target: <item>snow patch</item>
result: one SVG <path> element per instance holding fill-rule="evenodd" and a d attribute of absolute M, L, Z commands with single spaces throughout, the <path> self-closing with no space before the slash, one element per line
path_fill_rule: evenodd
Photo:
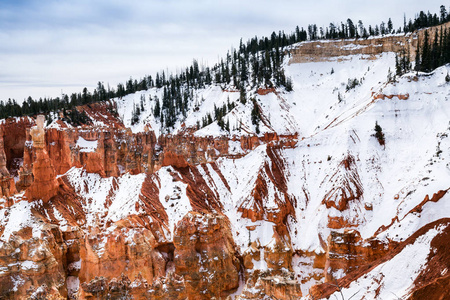
<path fill-rule="evenodd" d="M 80 150 L 80 152 L 95 152 L 98 146 L 98 142 L 97 140 L 93 141 L 90 141 L 86 140 L 80 136 L 77 141 L 76 145 Z"/>

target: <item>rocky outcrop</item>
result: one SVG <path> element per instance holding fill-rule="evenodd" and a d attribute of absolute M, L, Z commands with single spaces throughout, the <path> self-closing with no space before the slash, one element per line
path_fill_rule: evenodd
<path fill-rule="evenodd" d="M 77 275 L 81 283 L 80 295 L 84 298 L 98 297 L 105 293 L 112 296 L 114 295 L 112 284 L 116 284 L 120 285 L 116 289 L 122 290 L 131 289 L 130 284 L 132 279 L 139 277 L 141 281 L 152 283 L 155 279 L 166 275 L 166 260 L 161 252 L 157 248 L 157 244 L 151 231 L 144 228 L 137 228 L 133 229 L 124 227 L 107 234 L 99 232 L 87 234 L 81 242 L 79 252 L 79 270 Z M 110 291 L 108 294 L 108 289 L 98 289 L 98 285 L 103 286 L 103 282 L 109 286 Z M 101 273 L 102 279 L 97 278 Z M 120 282 L 124 283 L 122 286 Z"/>
<path fill-rule="evenodd" d="M 373 93 L 373 99 L 379 99 L 383 100 L 388 99 L 390 100 L 394 98 L 394 97 L 398 99 L 399 100 L 408 100 L 410 95 L 408 93 L 406 94 L 388 95 L 383 94 L 379 93 Z"/>
<path fill-rule="evenodd" d="M 272 297 L 269 299 L 279 299 L 294 300 L 299 299 L 302 295 L 300 285 L 297 280 L 294 279 L 294 274 L 286 272 L 278 275 L 270 275 L 270 272 L 262 272 L 261 274 L 257 274 L 253 279 L 248 280 L 246 285 L 241 294 L 237 299 L 240 300 L 251 300 L 263 299 L 266 297 Z"/>
<path fill-rule="evenodd" d="M 298 63 L 330 60 L 337 57 L 344 59 L 343 57 L 350 55 L 362 54 L 370 56 L 376 55 L 387 52 L 399 52 L 405 49 L 409 44 L 410 51 L 415 53 L 415 49 L 417 45 L 417 40 L 413 39 L 409 36 L 389 36 L 375 39 L 336 40 L 326 41 L 327 42 L 319 41 L 303 42 L 291 51 L 291 58 L 289 63 Z"/>
<path fill-rule="evenodd" d="M 0 198 L 3 197 L 9 197 L 15 194 L 16 191 L 14 181 L 7 168 L 7 162 L 6 155 L 4 149 L 3 133 L 0 127 Z"/>
<path fill-rule="evenodd" d="M 1 130 L 4 144 L 4 150 L 6 157 L 7 169 L 14 172 L 18 170 L 18 166 L 15 162 L 22 160 L 24 156 L 24 151 L 25 143 L 27 139 L 27 129 L 30 129 L 34 125 L 34 121 L 32 118 L 24 117 L 22 118 L 9 118 L 4 120 L 0 125 Z"/>
<path fill-rule="evenodd" d="M 174 242 L 175 250 L 174 255 L 175 273 L 183 277 L 185 282 L 186 292 L 189 299 L 210 299 L 213 297 L 223 297 L 237 289 L 239 285 L 239 277 L 240 263 L 236 254 L 236 250 L 229 226 L 225 217 L 219 215 L 203 214 L 190 212 L 179 222 L 175 231 Z"/>
<path fill-rule="evenodd" d="M 324 179 L 328 181 L 326 186 L 324 186 L 326 193 L 323 202 L 327 208 L 333 207 L 340 211 L 347 209 L 349 201 L 359 201 L 363 194 L 362 184 L 360 179 L 355 161 L 355 157 L 349 154 L 346 158 L 343 159 L 339 165 L 337 171 L 329 178 Z"/>
<path fill-rule="evenodd" d="M 294 200 L 287 192 L 287 185 L 284 170 L 284 163 L 280 156 L 276 146 L 268 145 L 266 152 L 268 159 L 260 170 L 256 180 L 250 197 L 246 198 L 238 208 L 238 211 L 242 212 L 242 216 L 253 221 L 262 220 L 267 220 L 273 222 L 278 225 L 280 235 L 286 234 L 284 221 L 289 214 L 293 215 L 294 209 Z M 273 203 L 266 201 L 270 193 L 269 186 L 275 186 L 277 191 L 274 196 Z"/>
<path fill-rule="evenodd" d="M 30 131 L 33 143 L 33 148 L 35 152 L 35 157 L 32 168 L 33 172 L 34 180 L 30 187 L 26 191 L 25 195 L 30 201 L 40 199 L 46 202 L 56 195 L 58 188 L 60 184 L 56 178 L 56 174 L 51 161 L 45 148 L 45 133 L 43 128 L 45 119 L 44 115 L 39 115 L 36 120 L 37 126 L 33 127 Z"/>
<path fill-rule="evenodd" d="M 377 240 L 364 241 L 357 230 L 347 229 L 342 233 L 332 231 L 327 240 L 326 259 L 324 270 L 325 282 L 334 282 L 335 280 L 365 264 L 376 260 L 382 257 L 396 246 L 396 243 L 385 244 Z"/>
<path fill-rule="evenodd" d="M 377 259 L 364 262 L 359 267 L 338 280 L 333 280 L 331 284 L 327 282 L 313 286 L 310 290 L 310 294 L 313 298 L 318 299 L 328 298 L 332 294 L 340 289 L 348 287 L 353 282 L 359 278 L 363 277 L 371 271 L 394 257 L 417 240 L 422 238 L 431 228 L 442 228 L 441 232 L 434 237 L 431 243 L 433 251 L 430 251 L 426 264 L 417 278 L 415 282 L 415 287 L 411 287 L 410 295 L 408 299 L 446 299 L 445 297 L 448 293 L 448 289 L 443 286 L 448 280 L 447 270 L 450 265 L 450 258 L 447 250 L 447 246 L 449 241 L 450 223 L 450 219 L 445 218 L 430 223 L 416 231 L 412 236 L 400 243 L 391 245 L 390 249 L 383 255 Z"/>
<path fill-rule="evenodd" d="M 121 228 L 108 235 L 99 233 L 95 236 L 91 234 L 81 240 L 79 256 L 74 256 L 73 260 L 79 258 L 79 270 L 70 274 L 78 279 L 79 285 L 78 296 L 85 299 L 132 296 L 136 299 L 209 299 L 213 297 L 224 297 L 235 290 L 239 284 L 239 273 L 240 265 L 233 240 L 226 219 L 219 215 L 203 214 L 191 212 L 180 221 L 176 229 L 173 243 L 158 243 L 149 230 L 136 228 Z"/>
<path fill-rule="evenodd" d="M 37 299 L 35 297 L 44 297 L 47 299 L 66 299 L 67 295 L 67 290 L 65 284 L 64 258 L 66 249 L 60 230 L 56 225 L 45 224 L 41 227 L 39 237 L 34 233 L 34 229 L 30 227 L 26 227 L 12 235 L 8 242 L 2 242 L 0 245 L 0 264 L 2 267 L 0 277 L 1 295 L 2 299 Z"/>
<path fill-rule="evenodd" d="M 446 29 L 450 27 L 450 23 L 445 24 L 421 30 L 412 34 L 402 35 L 391 35 L 378 38 L 372 38 L 364 39 L 364 38 L 340 40 L 312 41 L 303 42 L 290 51 L 291 57 L 289 63 L 298 63 L 324 61 L 331 60 L 336 58 L 345 60 L 345 56 L 361 54 L 365 55 L 369 58 L 387 52 L 399 52 L 403 51 L 407 54 L 409 49 L 410 61 L 414 60 L 419 41 L 423 41 L 425 31 L 429 32 L 431 43 L 434 39 L 434 31 L 440 32 L 441 28 Z"/>
<path fill-rule="evenodd" d="M 145 172 L 153 173 L 163 166 L 171 165 L 182 168 L 187 166 L 213 162 L 220 157 L 241 157 L 261 144 L 272 143 L 274 147 L 292 147 L 296 142 L 297 136 L 279 136 L 275 133 L 267 133 L 263 136 L 219 137 L 197 137 L 191 134 L 163 135 L 157 139 L 153 131 L 147 131 L 135 134 L 121 125 L 116 116 L 110 113 L 111 108 L 106 104 L 92 104 L 78 108 L 95 121 L 95 125 L 85 125 L 81 127 L 71 127 L 61 120 L 55 121 L 51 127 L 45 129 L 45 148 L 56 175 L 63 174 L 73 167 L 81 167 L 90 172 L 99 174 L 104 177 L 117 176 L 126 172 L 134 174 Z M 20 119 L 9 119 L 0 126 L 9 132 L 3 134 L 5 141 L 4 151 L 6 156 L 6 170 L 14 172 L 15 176 L 19 179 L 16 183 L 17 190 L 21 191 L 30 187 L 34 179 L 33 174 L 33 163 L 36 159 L 37 155 L 29 128 L 35 123 L 30 117 Z M 240 150 L 232 154 L 229 153 L 229 142 L 239 142 Z M 112 122 L 112 126 L 104 125 L 106 121 Z M 14 194 L 15 190 L 13 185 L 10 194 Z M 20 164 L 14 165 L 17 160 Z M 14 134 L 15 139 L 10 135 Z"/>

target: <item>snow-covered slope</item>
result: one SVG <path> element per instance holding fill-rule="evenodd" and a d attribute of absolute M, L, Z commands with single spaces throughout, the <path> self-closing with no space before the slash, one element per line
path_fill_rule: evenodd
<path fill-rule="evenodd" d="M 449 217 L 450 203 L 448 194 L 436 202 L 426 202 L 419 211 L 411 212 L 429 196 L 450 189 L 450 104 L 450 86 L 444 79 L 450 67 L 442 67 L 429 74 L 406 74 L 395 81 L 387 82 L 395 61 L 394 53 L 385 53 L 375 58 L 362 55 L 350 56 L 329 61 L 285 65 L 287 75 L 293 79 L 294 91 L 289 93 L 283 90 L 261 96 L 254 91 L 247 92 L 256 98 L 266 122 L 260 125 L 261 133 L 275 132 L 281 135 L 299 133 L 296 147 L 278 150 L 283 162 L 288 196 L 295 200 L 295 212 L 286 219 L 293 251 L 324 253 L 323 241 L 333 232 L 344 232 L 349 228 L 356 229 L 364 240 L 374 238 L 384 243 L 404 241 L 421 227 L 439 219 Z M 262 248 L 270 243 L 274 224 L 266 218 L 254 222 L 242 216 L 242 209 L 246 206 L 251 209 L 255 181 L 266 163 L 271 164 L 264 144 L 240 159 L 220 158 L 217 163 L 220 174 L 208 164 L 209 172 L 203 174 L 210 188 L 216 192 L 232 225 L 235 241 L 245 252 L 250 242 L 257 241 Z M 221 106 L 229 99 L 238 105 L 226 116 L 232 124 L 242 123 L 249 132 L 255 132 L 250 117 L 251 106 L 237 102 L 239 94 L 222 91 L 218 85 L 197 92 L 196 98 L 202 99 L 196 112 L 191 110 L 183 122 L 189 127 L 207 113 L 213 113 L 214 105 Z M 268 193 L 263 198 L 262 211 L 279 210 L 280 190 L 266 177 Z M 355 196 L 355 201 L 349 201 L 343 209 L 327 206 L 323 201 L 332 193 L 338 198 Z M 226 134 L 214 123 L 200 130 L 195 134 L 216 136 Z M 430 247 L 422 243 L 420 248 L 412 245 L 400 255 L 427 257 L 421 247 Z M 382 127 L 386 143 L 382 146 L 373 135 L 376 122 Z M 329 228 L 330 218 L 338 218 L 347 224 L 341 228 Z M 396 290 L 402 296 L 412 282 L 405 283 Z M 159 128 L 158 123 L 150 115 L 147 120 L 153 128 Z M 360 84 L 347 90 L 349 80 L 357 79 Z M 131 111 L 122 105 L 121 114 L 128 115 Z M 241 135 L 242 131 L 232 130 L 230 134 Z M 410 267 L 412 278 L 418 269 Z M 343 166 L 343 161 L 350 161 L 351 167 Z M 306 271 L 295 267 L 296 271 L 301 273 Z M 342 269 L 337 278 L 345 275 Z M 221 175 L 229 186 L 223 184 Z M 151 89 L 148 94 L 159 92 Z M 253 225 L 257 230 L 248 230 Z M 181 121 L 175 131 L 180 129 Z"/>
<path fill-rule="evenodd" d="M 171 134 L 193 134 L 192 144 L 196 137 L 230 137 L 228 153 L 209 163 L 179 167 L 159 166 L 153 174 L 125 174 L 117 178 L 105 178 L 74 167 L 63 176 L 73 190 L 81 199 L 81 209 L 86 218 L 82 230 L 97 226 L 110 232 L 124 225 L 119 221 L 137 216 L 149 218 L 132 224 L 137 227 L 159 222 L 164 223 L 153 231 L 152 243 L 165 242 L 158 250 L 167 262 L 172 255 L 160 249 L 174 247 L 176 228 L 191 210 L 226 215 L 238 256 L 243 258 L 246 277 L 268 271 L 278 275 L 293 271 L 306 300 L 312 285 L 346 277 L 365 263 L 364 258 L 375 262 L 397 245 L 402 245 L 403 249 L 345 287 L 342 292 L 347 299 L 356 294 L 358 299 L 405 297 L 413 290 L 416 279 L 432 254 L 430 242 L 445 230 L 444 226 L 431 228 L 407 246 L 402 244 L 420 229 L 438 220 L 450 217 L 450 133 L 450 85 L 444 78 L 450 71 L 450 66 L 440 67 L 430 74 L 406 74 L 394 80 L 388 80 L 395 65 L 395 53 L 384 53 L 376 56 L 354 55 L 317 62 L 293 64 L 284 63 L 286 75 L 292 79 L 294 89 L 291 93 L 281 88 L 264 92 L 248 87 L 246 104 L 239 102 L 240 93 L 214 85 L 195 91 L 185 116 L 177 119 Z M 153 129 L 158 137 L 165 134 L 159 119 L 152 116 L 155 103 L 163 98 L 163 90 L 154 88 L 115 99 L 122 122 L 135 133 Z M 9 209 L 9 218 L 2 218 L 3 233 L 1 239 L 6 243 L 14 231 L 33 223 L 39 232 L 38 222 L 31 213 L 37 204 L 18 202 Z M 261 140 L 265 133 L 276 133 L 279 138 L 257 144 L 244 151 L 239 137 L 257 136 L 257 127 L 252 122 L 253 103 L 250 98 L 255 98 L 261 116 L 258 127 Z M 230 125 L 230 132 L 224 130 L 215 122 L 198 130 L 197 125 L 208 114 L 214 115 L 214 109 L 233 102 L 235 107 L 223 117 Z M 53 210 L 52 214 L 63 231 L 68 226 L 62 211 Z M 136 124 L 131 125 L 134 106 L 140 104 L 144 107 Z M 375 124 L 379 124 L 385 137 L 384 146 L 375 137 Z M 247 282 L 246 292 L 257 291 L 260 287 L 255 280 Z M 81 139 L 83 149 L 96 149 L 91 142 Z M 336 254 L 342 244 L 350 251 L 342 255 Z M 273 256 L 278 257 L 281 268 L 274 267 Z M 12 218 L 20 213 L 30 220 Z M 351 243 L 344 240 L 347 236 L 355 237 Z"/>
<path fill-rule="evenodd" d="M 305 137 L 310 136 L 324 128 L 332 122 L 349 118 L 358 113 L 371 101 L 372 92 L 379 90 L 386 81 L 389 71 L 395 63 L 395 55 L 391 53 L 384 53 L 375 59 L 366 55 L 356 55 L 343 58 L 337 58 L 331 61 L 288 65 L 287 58 L 285 63 L 286 75 L 292 78 L 295 91 L 288 93 L 282 89 L 276 92 L 263 95 L 258 94 L 256 89 L 247 88 L 247 99 L 255 98 L 260 107 L 263 119 L 260 125 L 261 134 L 268 132 L 276 132 L 280 134 L 291 134 L 298 133 Z M 225 90 L 219 85 L 213 85 L 206 88 L 197 90 L 193 96 L 194 100 L 185 116 L 180 118 L 173 129 L 173 133 L 177 133 L 183 126 L 197 128 L 197 122 L 208 114 L 214 115 L 214 107 L 221 107 L 229 102 L 233 103 L 237 106 L 224 117 L 230 124 L 230 133 L 221 130 L 215 123 L 199 130 L 196 134 L 204 136 L 225 134 L 238 135 L 255 133 L 255 128 L 251 120 L 251 112 L 253 105 L 251 101 L 247 101 L 245 105 L 239 102 L 240 95 L 238 91 Z M 162 104 L 163 93 L 162 89 L 153 88 L 146 91 L 138 92 L 116 100 L 119 114 L 123 118 L 124 124 L 135 132 L 143 131 L 148 123 L 157 133 L 161 134 L 161 121 L 153 116 L 156 99 Z M 144 108 L 137 124 L 131 125 L 131 121 L 134 105 L 140 105 L 142 95 L 144 100 Z M 349 79 L 356 79 L 361 83 L 355 88 L 347 91 L 346 87 Z"/>

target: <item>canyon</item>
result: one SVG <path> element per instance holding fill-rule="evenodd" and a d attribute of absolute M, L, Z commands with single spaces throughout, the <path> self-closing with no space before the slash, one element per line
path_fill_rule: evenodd
<path fill-rule="evenodd" d="M 409 35 L 353 40 L 306 42 L 292 46 L 284 64 L 285 71 L 293 79 L 294 91 L 288 92 L 282 88 L 248 89 L 247 94 L 254 99 L 262 121 L 257 129 L 251 118 L 252 102 L 240 103 L 238 92 L 214 84 L 196 91 L 195 97 L 202 100 L 177 122 L 171 133 L 164 132 L 153 112 L 157 94 L 161 99 L 162 89 L 155 88 L 103 102 L 88 104 L 74 108 L 88 117 L 89 123 L 76 127 L 64 118 L 55 116 L 48 122 L 41 116 L 4 119 L 0 124 L 0 299 L 325 299 L 332 297 L 351 299 L 439 299 L 449 295 L 450 171 L 450 129 L 449 84 L 444 80 L 450 66 L 443 66 L 428 74 L 411 72 L 392 80 L 388 75 L 395 64 L 395 54 L 409 45 L 412 56 L 422 32 Z M 199 129 L 196 124 L 215 104 L 219 107 L 229 101 L 237 105 L 226 115 L 232 127 L 229 132 L 220 129 L 216 122 Z M 144 109 L 137 124 L 131 122 L 133 105 L 144 97 Z M 374 125 L 382 125 L 386 143 L 382 146 L 374 136 Z M 346 89 L 345 84 L 355 76 L 361 83 L 353 89 Z"/>

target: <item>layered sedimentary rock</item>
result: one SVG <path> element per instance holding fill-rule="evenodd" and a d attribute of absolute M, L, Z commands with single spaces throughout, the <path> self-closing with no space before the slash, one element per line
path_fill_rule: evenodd
<path fill-rule="evenodd" d="M 0 262 L 2 266 L 2 270 L 0 278 L 0 285 L 2 288 L 2 298 L 7 299 L 29 298 L 66 299 L 67 295 L 66 283 L 65 260 L 66 247 L 60 230 L 57 225 L 43 224 L 38 233 L 31 227 L 27 227 L 13 234 L 7 243 L 2 243 L 0 250 Z"/>
<path fill-rule="evenodd" d="M 398 53 L 402 51 L 410 56 L 412 62 L 415 58 L 415 54 L 417 50 L 418 43 L 424 39 L 425 30 L 429 32 L 429 39 L 434 40 L 434 32 L 437 31 L 440 35 L 440 31 L 450 27 L 449 22 L 440 26 L 430 28 L 406 35 L 401 34 L 395 35 L 391 35 L 379 38 L 366 38 L 319 41 L 314 41 L 302 43 L 290 51 L 291 56 L 290 63 L 299 63 L 330 60 L 335 59 L 345 59 L 345 56 L 361 54 L 366 55 L 373 58 L 376 55 L 388 52 L 394 52 Z"/>
<path fill-rule="evenodd" d="M 197 213 L 189 213 L 178 223 L 174 239 L 174 256 L 175 272 L 183 277 L 185 282 L 186 290 L 189 299 L 210 299 L 214 297 L 226 296 L 229 293 L 236 290 L 239 285 L 239 279 L 240 263 L 236 255 L 235 245 L 226 219 L 223 216 Z"/>
<path fill-rule="evenodd" d="M 33 182 L 30 187 L 27 188 L 25 196 L 31 201 L 41 199 L 46 202 L 56 195 L 58 189 L 60 184 L 56 178 L 56 174 L 51 160 L 45 148 L 45 132 L 43 126 L 44 126 L 45 118 L 43 115 L 39 115 L 36 120 L 37 126 L 33 127 L 30 131 L 32 139 L 35 158 L 32 165 L 33 177 L 34 177 Z"/>
<path fill-rule="evenodd" d="M 6 155 L 4 149 L 3 133 L 0 127 L 0 197 L 9 197 L 15 194 L 16 190 L 14 182 L 14 180 L 10 174 L 7 168 L 7 162 Z"/>
<path fill-rule="evenodd" d="M 404 262 L 402 272 L 424 253 L 416 269 L 394 279 L 411 279 L 400 292 L 415 299 L 426 299 L 427 295 L 447 295 L 449 260 L 446 250 L 449 240 L 448 220 L 444 220 L 448 199 L 448 115 L 442 97 L 448 94 L 445 69 L 428 76 L 407 75 L 385 90 L 384 79 L 390 62 L 384 60 L 380 65 L 358 58 L 358 66 L 362 64 L 367 81 L 384 85 L 377 93 L 363 85 L 345 93 L 346 101 L 337 103 L 330 101 L 330 107 L 314 106 L 330 99 L 308 99 L 306 93 L 294 97 L 283 90 L 269 87 L 253 90 L 253 95 L 266 101 L 255 101 L 262 123 L 270 126 L 273 101 L 280 101 L 286 114 L 306 111 L 317 116 L 306 121 L 278 115 L 271 120 L 292 124 L 297 120 L 299 134 L 269 132 L 236 136 L 198 134 L 185 126 L 175 134 L 156 134 L 147 123 L 138 134 L 124 127 L 111 102 L 92 104 L 76 108 L 91 119 L 85 125 L 74 127 L 62 117 L 44 129 L 39 119 L 38 126 L 27 132 L 34 123 L 33 118 L 9 119 L 0 124 L 0 172 L 2 176 L 0 200 L 0 298 L 99 299 L 222 299 L 234 296 L 238 299 L 287 299 L 339 297 L 339 289 L 348 289 L 345 299 L 358 292 L 358 297 L 375 298 L 390 282 L 382 281 L 395 271 L 396 264 Z M 325 56 L 365 53 L 371 55 L 387 50 L 400 51 L 402 46 L 396 42 L 397 37 L 389 37 L 382 41 L 341 41 L 305 43 L 303 51 L 319 60 L 328 60 Z M 290 71 L 299 86 L 309 79 L 314 87 L 336 84 L 330 90 L 332 97 L 343 90 L 341 82 L 335 82 L 333 77 L 308 71 L 297 78 Z M 379 114 L 387 139 L 387 147 L 381 148 L 373 136 L 374 115 Z M 375 78 L 366 71 L 370 67 L 382 69 L 383 74 Z M 440 128 L 431 135 L 416 125 L 416 119 L 424 123 L 427 130 Z M 425 87 L 432 86 L 432 91 L 413 90 L 417 81 Z M 30 202 L 14 191 L 14 176 L 17 180 L 17 191 L 23 191 Z M 432 110 L 420 115 L 422 111 L 436 107 L 445 112 L 441 115 Z M 249 106 L 241 105 L 232 114 L 238 115 Z M 339 73 L 345 66 L 329 64 Z M 352 292 L 352 285 L 365 287 Z M 385 291 L 389 298 L 395 289 Z M 215 85 L 214 92 L 223 92 Z"/>

